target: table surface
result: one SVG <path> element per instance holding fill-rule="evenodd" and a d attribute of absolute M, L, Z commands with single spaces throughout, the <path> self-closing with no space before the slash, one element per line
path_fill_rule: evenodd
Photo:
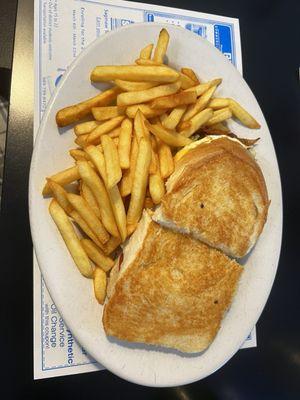
<path fill-rule="evenodd" d="M 32 246 L 28 216 L 28 177 L 32 148 L 33 102 L 33 0 L 21 0 L 18 5 L 13 56 L 10 105 L 0 227 L 2 262 L 1 294 L 2 318 L 1 340 L 2 368 L 0 393 L 10 399 L 35 398 L 84 398 L 97 395 L 102 398 L 183 399 L 295 399 L 300 397 L 300 327 L 299 317 L 300 293 L 299 287 L 300 275 L 299 260 L 297 256 L 300 234 L 299 214 L 300 210 L 299 165 L 300 132 L 299 115 L 299 34 L 297 28 L 300 12 L 299 1 L 266 1 L 211 0 L 193 1 L 161 1 L 164 5 L 235 17 L 240 19 L 244 77 L 252 89 L 264 113 L 272 135 L 278 158 L 283 187 L 284 221 L 282 249 L 277 276 L 268 302 L 257 325 L 258 348 L 239 351 L 225 366 L 208 378 L 190 385 L 165 389 L 146 388 L 126 382 L 106 371 L 37 381 L 33 381 Z M 5 21 L 11 27 L 15 17 Z"/>

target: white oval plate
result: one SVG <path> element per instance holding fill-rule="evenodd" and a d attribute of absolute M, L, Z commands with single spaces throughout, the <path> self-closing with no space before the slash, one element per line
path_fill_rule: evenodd
<path fill-rule="evenodd" d="M 207 41 L 184 29 L 170 25 L 144 23 L 131 25 L 107 34 L 93 42 L 72 64 L 65 74 L 49 104 L 43 118 L 35 145 L 31 164 L 29 196 L 30 219 L 33 242 L 39 265 L 52 298 L 67 325 L 80 343 L 93 358 L 115 374 L 129 381 L 148 386 L 175 386 L 189 383 L 203 378 L 214 372 L 229 360 L 240 347 L 257 321 L 268 298 L 276 272 L 280 252 L 282 223 L 282 206 L 280 178 L 272 140 L 262 112 L 253 94 L 240 74 L 224 56 Z M 102 309 L 94 298 L 92 281 L 82 277 L 76 268 L 55 226 L 48 213 L 49 200 L 42 199 L 41 193 L 46 177 L 73 164 L 72 160 L 68 154 L 68 150 L 74 148 L 72 128 L 58 131 L 55 122 L 55 113 L 61 108 L 95 95 L 99 90 L 90 83 L 89 76 L 93 66 L 104 64 L 128 64 L 133 62 L 137 57 L 141 48 L 155 41 L 160 30 L 164 25 L 170 33 L 168 56 L 170 66 L 193 68 L 203 80 L 219 77 L 223 77 L 223 83 L 217 92 L 219 96 L 233 97 L 243 105 L 261 124 L 261 130 L 250 130 L 232 121 L 232 131 L 242 137 L 261 139 L 255 149 L 258 161 L 264 173 L 271 201 L 268 220 L 255 248 L 244 262 L 245 269 L 232 305 L 224 319 L 219 333 L 209 348 L 203 353 L 191 356 L 161 349 L 148 348 L 142 345 L 125 345 L 116 341 L 110 341 L 106 336 L 101 323 Z"/>

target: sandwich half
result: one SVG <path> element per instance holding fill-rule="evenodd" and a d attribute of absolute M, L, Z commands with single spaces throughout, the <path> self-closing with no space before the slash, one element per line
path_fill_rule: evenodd
<path fill-rule="evenodd" d="M 167 183 L 167 192 L 155 213 L 153 219 L 164 226 L 179 232 L 187 234 L 235 258 L 241 258 L 249 252 L 256 242 L 264 226 L 267 216 L 269 201 L 265 181 L 259 166 L 248 149 L 237 140 L 223 136 L 215 136 L 200 140 L 182 149 L 176 156 L 175 170 Z"/>
<path fill-rule="evenodd" d="M 243 268 L 235 261 L 229 258 L 221 252 L 206 245 L 192 238 L 164 228 L 151 220 L 150 216 L 145 211 L 137 229 L 124 249 L 123 257 L 118 260 L 111 272 L 108 289 L 108 300 L 104 308 L 103 317 L 103 324 L 106 334 L 122 340 L 167 347 L 190 353 L 200 352 L 208 347 L 218 332 L 224 314 L 230 305 Z"/>

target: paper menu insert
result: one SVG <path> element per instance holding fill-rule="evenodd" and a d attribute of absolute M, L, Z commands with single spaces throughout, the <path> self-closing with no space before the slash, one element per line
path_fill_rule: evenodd
<path fill-rule="evenodd" d="M 48 102 L 63 74 L 75 57 L 91 42 L 107 32 L 128 24 L 139 22 L 161 22 L 179 25 L 207 39 L 212 43 L 242 72 L 240 37 L 238 20 L 230 18 L 171 8 L 124 1 L 70 0 L 41 0 L 35 2 L 34 54 L 35 58 L 35 96 L 34 135 L 36 135 L 39 124 Z M 36 259 L 34 257 L 34 375 L 36 379 L 47 377 L 93 371 L 104 368 L 95 362 L 75 340 L 60 316 L 40 274 Z M 243 347 L 251 347 L 256 345 L 255 329 L 246 341 Z"/>

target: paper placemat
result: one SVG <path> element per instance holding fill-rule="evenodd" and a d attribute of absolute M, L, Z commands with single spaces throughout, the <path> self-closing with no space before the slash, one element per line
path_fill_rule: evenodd
<path fill-rule="evenodd" d="M 154 5 L 124 1 L 72 0 L 35 0 L 34 30 L 35 97 L 34 124 L 34 137 L 36 136 L 43 113 L 51 96 L 63 74 L 72 61 L 85 47 L 99 36 L 124 25 L 139 22 L 158 22 L 179 25 L 207 39 L 227 57 L 242 74 L 242 63 L 239 24 L 238 19 Z M 104 368 L 89 356 L 81 345 L 76 342 L 68 328 L 65 324 L 49 294 L 40 272 L 35 256 L 34 259 L 34 378 L 38 379 L 100 370 Z M 241 348 L 256 347 L 256 333 L 255 327 Z"/>

